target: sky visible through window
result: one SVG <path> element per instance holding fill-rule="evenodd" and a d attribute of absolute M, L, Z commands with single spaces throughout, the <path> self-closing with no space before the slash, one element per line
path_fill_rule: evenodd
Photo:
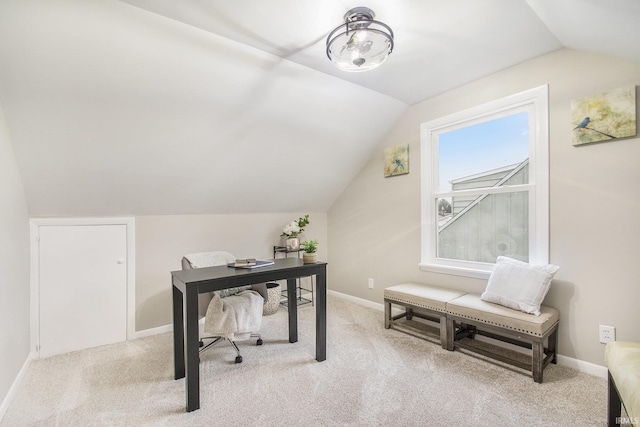
<path fill-rule="evenodd" d="M 444 133 L 439 135 L 438 157 L 439 165 L 439 191 L 444 192 L 452 190 L 450 181 L 483 172 L 519 163 L 523 161 L 529 157 L 529 128 L 527 111 Z"/>

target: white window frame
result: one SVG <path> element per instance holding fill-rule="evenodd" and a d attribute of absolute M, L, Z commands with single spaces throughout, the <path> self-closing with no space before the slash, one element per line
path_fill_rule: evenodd
<path fill-rule="evenodd" d="M 549 138 L 548 115 L 548 84 L 538 87 L 459 112 L 426 122 L 421 125 L 421 192 L 422 196 L 421 251 L 420 270 L 480 278 L 488 278 L 494 264 L 468 261 L 437 258 L 436 253 L 437 237 L 436 198 L 447 197 L 451 193 L 442 193 L 436 188 L 438 181 L 438 138 L 440 134 L 516 113 L 522 111 L 529 111 L 529 184 L 511 186 L 511 189 L 529 191 L 529 264 L 545 264 L 549 262 Z M 503 192 L 503 188 L 490 189 L 483 188 L 473 191 L 487 194 Z"/>

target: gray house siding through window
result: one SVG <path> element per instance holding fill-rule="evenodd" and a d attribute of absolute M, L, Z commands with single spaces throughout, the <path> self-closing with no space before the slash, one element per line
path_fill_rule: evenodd
<path fill-rule="evenodd" d="M 528 191 L 483 195 L 476 197 L 452 198 L 453 217 L 438 228 L 438 258 L 456 259 L 480 262 L 493 263 L 499 255 L 509 256 L 527 262 L 529 257 L 528 206 Z M 528 180 L 528 159 L 518 165 L 498 171 L 489 171 L 486 175 L 478 174 L 467 180 L 463 179 L 452 181 L 453 191 L 465 188 L 495 187 L 505 185 L 527 184 Z"/>

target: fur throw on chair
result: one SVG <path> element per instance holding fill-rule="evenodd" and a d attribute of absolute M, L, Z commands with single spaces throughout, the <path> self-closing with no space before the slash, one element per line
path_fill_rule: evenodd
<path fill-rule="evenodd" d="M 262 319 L 263 299 L 256 291 L 243 291 L 237 294 L 222 298 L 216 293 L 209 304 L 206 314 L 204 328 L 204 332 L 209 335 L 223 337 L 233 341 L 238 340 L 245 340 L 250 338 L 251 333 L 256 333 L 260 328 Z"/>

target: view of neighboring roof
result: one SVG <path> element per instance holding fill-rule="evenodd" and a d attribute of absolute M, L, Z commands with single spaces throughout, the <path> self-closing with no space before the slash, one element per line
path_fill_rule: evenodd
<path fill-rule="evenodd" d="M 457 179 L 451 181 L 453 190 L 468 188 L 500 187 L 506 183 L 519 172 L 529 165 L 529 158 L 520 163 L 486 171 Z M 458 219 L 478 205 L 481 201 L 490 196 L 490 194 L 484 194 L 480 196 L 468 198 L 463 197 L 459 198 L 452 198 L 452 212 L 453 214 L 449 220 L 445 222 L 441 222 L 438 229 L 439 232 L 448 227 Z M 492 184 L 488 185 L 478 185 L 478 183 L 484 181 L 496 181 Z M 464 206 L 456 206 L 456 200 Z"/>

